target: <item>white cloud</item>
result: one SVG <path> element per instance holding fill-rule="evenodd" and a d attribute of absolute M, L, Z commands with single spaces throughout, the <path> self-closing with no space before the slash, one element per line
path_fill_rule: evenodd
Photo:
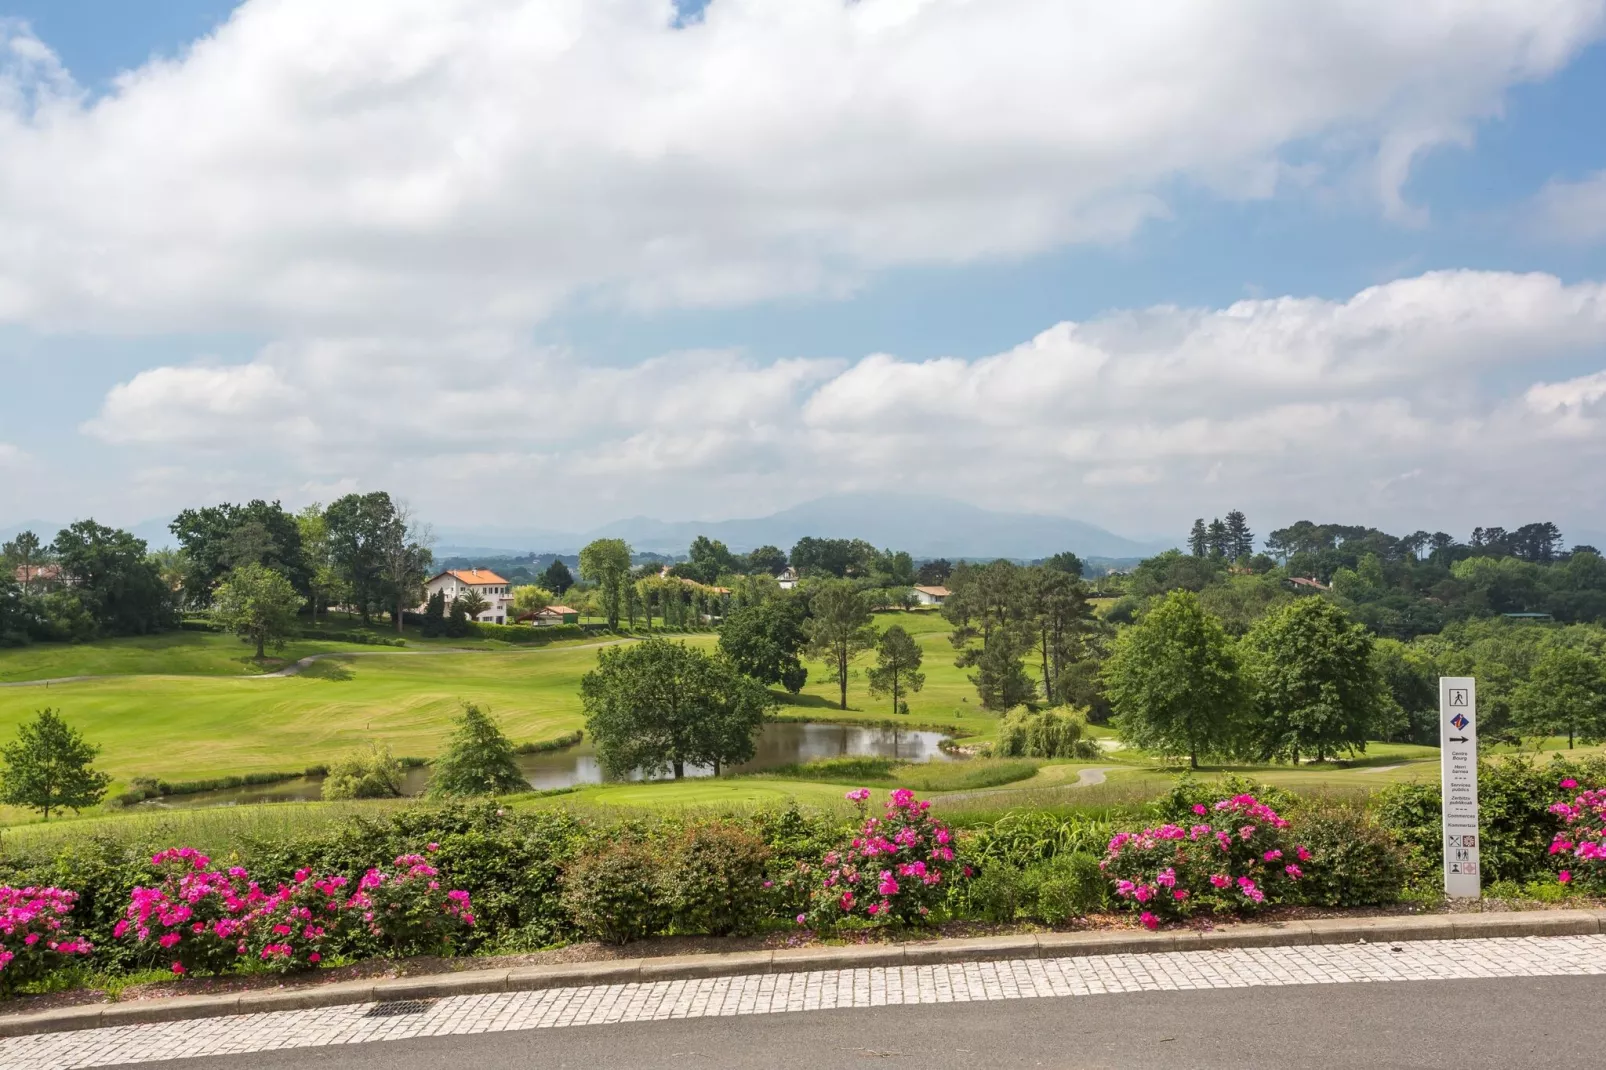
<path fill-rule="evenodd" d="M 109 442 L 137 445 L 154 463 L 263 474 L 277 486 L 389 486 L 440 517 L 570 528 L 638 512 L 676 517 L 757 514 L 826 491 L 900 488 L 956 495 L 992 505 L 1087 516 L 1139 530 L 1174 526 L 1180 514 L 1235 505 L 1264 513 L 1396 517 L 1413 526 L 1466 512 L 1556 508 L 1537 472 L 1568 471 L 1575 509 L 1606 500 L 1606 371 L 1545 382 L 1543 368 L 1606 361 L 1606 284 L 1564 284 L 1550 275 L 1438 272 L 1371 288 L 1342 301 L 1287 297 L 1239 302 L 1224 309 L 1153 308 L 1058 324 L 1018 347 L 986 358 L 910 361 L 875 353 L 852 364 L 803 358 L 762 364 L 730 351 L 674 352 L 633 367 L 588 367 L 576 353 L 531 349 L 502 334 L 275 343 L 244 366 L 153 369 L 114 389 L 86 430 Z"/>
<path fill-rule="evenodd" d="M 17 471 L 31 463 L 32 459 L 29 454 L 16 445 L 0 441 L 0 470 Z"/>
<path fill-rule="evenodd" d="M 1535 222 L 1540 233 L 1549 238 L 1569 242 L 1595 242 L 1606 238 L 1606 169 L 1576 182 L 1552 181 L 1542 190 L 1535 201 Z"/>
<path fill-rule="evenodd" d="M 242 329 L 358 335 L 412 329 L 517 329 L 569 300 L 665 305 L 730 304 L 781 293 L 842 290 L 882 267 L 1024 254 L 1074 242 L 1115 240 L 1165 209 L 1164 194 L 1181 180 L 1233 197 L 1267 197 L 1285 182 L 1340 181 L 1367 172 L 1392 215 L 1412 216 L 1398 192 L 1415 157 L 1435 144 L 1462 140 L 1511 85 L 1549 75 L 1602 32 L 1604 0 L 1482 0 L 1430 4 L 1361 0 L 1316 5 L 1254 0 L 1202 0 L 1165 9 L 1079 0 L 714 0 L 701 24 L 673 30 L 669 0 L 248 0 L 219 31 L 180 57 L 130 71 L 100 100 L 79 93 L 51 53 L 12 22 L 0 27 L 0 321 L 86 329 Z"/>

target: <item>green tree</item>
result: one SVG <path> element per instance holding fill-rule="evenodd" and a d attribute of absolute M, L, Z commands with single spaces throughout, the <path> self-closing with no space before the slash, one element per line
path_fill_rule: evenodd
<path fill-rule="evenodd" d="M 765 545 L 756 548 L 747 554 L 747 566 L 750 572 L 767 574 L 772 576 L 780 574 L 787 566 L 788 560 L 786 553 L 775 546 Z"/>
<path fill-rule="evenodd" d="M 556 602 L 556 595 L 546 588 L 533 584 L 516 587 L 513 591 L 513 605 L 518 618 L 533 617 Z"/>
<path fill-rule="evenodd" d="M 557 597 L 562 597 L 574 583 L 574 577 L 565 563 L 561 559 L 555 558 L 540 575 L 540 585 L 554 593 Z"/>
<path fill-rule="evenodd" d="M 1119 633 L 1102 675 L 1121 738 L 1129 744 L 1168 756 L 1187 755 L 1192 768 L 1197 768 L 1200 754 L 1228 752 L 1234 744 L 1245 692 L 1233 645 L 1219 622 L 1203 611 L 1195 594 L 1179 590 L 1164 597 L 1136 624 Z"/>
<path fill-rule="evenodd" d="M 877 643 L 877 666 L 867 671 L 869 690 L 873 696 L 890 696 L 894 715 L 908 713 L 908 706 L 903 695 L 918 692 L 924 687 L 925 677 L 919 670 L 923 660 L 923 651 L 905 629 L 898 625 L 893 625 L 883 632 Z"/>
<path fill-rule="evenodd" d="M 383 528 L 378 546 L 381 576 L 396 632 L 403 632 L 405 611 L 423 601 L 423 591 L 433 557 L 429 544 L 433 541 L 432 529 L 416 521 L 407 504 L 398 502 L 393 504 L 393 515 Z"/>
<path fill-rule="evenodd" d="M 444 754 L 435 762 L 428 790 L 433 797 L 453 797 L 516 793 L 528 790 L 529 783 L 517 766 L 515 749 L 495 720 L 476 704 L 465 702 Z"/>
<path fill-rule="evenodd" d="M 779 597 L 738 608 L 727 615 L 719 630 L 719 649 L 741 673 L 768 685 L 779 684 L 795 695 L 806 683 L 807 671 L 799 656 L 806 643 L 804 628 L 806 609 L 799 598 Z"/>
<path fill-rule="evenodd" d="M 332 502 L 325 511 L 330 556 L 352 602 L 365 624 L 371 623 L 373 611 L 384 608 L 386 591 L 384 572 L 387 540 L 391 540 L 397 511 L 387 492 L 379 491 L 365 494 L 349 494 Z"/>
<path fill-rule="evenodd" d="M 226 629 L 255 644 L 255 658 L 264 658 L 267 644 L 280 649 L 294 627 L 301 597 L 286 578 L 276 571 L 253 561 L 235 568 L 214 593 L 214 619 Z"/>
<path fill-rule="evenodd" d="M 735 571 L 736 559 L 723 542 L 700 535 L 693 540 L 688 552 L 688 575 L 704 584 L 714 584 L 720 576 Z"/>
<path fill-rule="evenodd" d="M 1369 732 L 1385 720 L 1392 702 L 1373 656 L 1373 640 L 1363 627 L 1350 621 L 1341 609 L 1325 598 L 1302 598 L 1260 619 L 1244 639 L 1254 715 L 1251 731 L 1259 758 L 1286 758 L 1297 764 L 1301 754 L 1311 754 L 1319 761 L 1340 752 L 1364 751 Z"/>
<path fill-rule="evenodd" d="M 36 533 L 26 530 L 19 533 L 12 539 L 0 546 L 0 555 L 8 570 L 20 570 L 22 574 L 21 583 L 24 594 L 31 594 L 34 580 L 34 569 L 43 562 L 46 552 Z"/>
<path fill-rule="evenodd" d="M 581 576 L 596 584 L 609 629 L 618 629 L 624 595 L 623 587 L 630 573 L 631 553 L 629 545 L 623 539 L 597 539 L 582 548 L 579 561 Z"/>
<path fill-rule="evenodd" d="M 34 720 L 19 726 L 17 738 L 0 751 L 5 765 L 0 796 L 4 802 L 41 811 L 47 822 L 52 810 L 67 808 L 77 811 L 98 804 L 104 797 L 112 778 L 93 769 L 91 764 L 100 749 L 88 743 L 51 708 L 38 711 Z"/>
<path fill-rule="evenodd" d="M 447 633 L 446 619 L 447 610 L 444 590 L 437 590 L 427 599 L 420 629 L 423 638 L 437 638 Z"/>
<path fill-rule="evenodd" d="M 827 664 L 829 678 L 839 686 L 841 709 L 846 710 L 851 663 L 874 644 L 876 636 L 872 615 L 866 600 L 849 582 L 827 582 L 814 590 L 810 604 L 810 617 L 804 624 L 808 655 Z"/>
<path fill-rule="evenodd" d="M 1587 746 L 1606 740 L 1606 675 L 1599 654 L 1584 648 L 1552 643 L 1531 670 L 1528 680 L 1517 688 L 1514 697 L 1515 726 L 1526 735 L 1536 738 L 1566 733 L 1570 750 L 1580 738 Z"/>
<path fill-rule="evenodd" d="M 63 597 L 77 602 L 94 622 L 98 633 L 115 635 L 150 634 L 176 625 L 174 594 L 163 581 L 159 568 L 148 559 L 146 543 L 126 531 L 108 528 L 89 519 L 76 522 L 58 533 L 51 548 L 64 579 Z"/>
<path fill-rule="evenodd" d="M 328 526 L 322 505 L 313 502 L 295 516 L 300 535 L 303 566 L 307 579 L 309 607 L 314 620 L 327 611 L 328 606 L 341 600 L 344 586 L 331 554 Z"/>
<path fill-rule="evenodd" d="M 1026 569 L 1021 594 L 1026 599 L 1024 624 L 1029 627 L 1039 654 L 1044 697 L 1049 705 L 1062 705 L 1067 700 L 1055 691 L 1055 685 L 1070 664 L 1081 659 L 1085 653 L 1085 638 L 1095 626 L 1092 611 L 1077 573 L 1068 568 L 1041 566 Z"/>
<path fill-rule="evenodd" d="M 605 770 L 617 777 L 639 770 L 650 777 L 669 770 L 679 780 L 688 765 L 711 765 L 717 774 L 722 765 L 740 763 L 753 757 L 754 735 L 776 700 L 761 683 L 741 674 L 730 661 L 663 638 L 650 637 L 640 642 L 601 650 L 596 668 L 582 677 L 581 692 L 589 732 Z"/>
<path fill-rule="evenodd" d="M 460 611 L 467 620 L 476 620 L 490 608 L 490 603 L 477 590 L 469 589 L 456 596 L 453 602 L 453 611 Z"/>
<path fill-rule="evenodd" d="M 284 574 L 298 591 L 309 592 L 309 577 L 300 519 L 284 510 L 279 502 L 254 501 L 241 505 L 229 503 L 181 511 L 168 527 L 186 552 L 188 570 L 184 587 L 194 604 L 205 606 L 213 591 L 231 569 L 254 562 Z"/>
<path fill-rule="evenodd" d="M 1188 539 L 1189 551 L 1190 555 L 1196 558 L 1203 558 L 1207 556 L 1209 547 L 1208 535 L 1205 523 L 1202 518 L 1197 518 L 1193 523 Z"/>
<path fill-rule="evenodd" d="M 1254 537 L 1244 513 L 1238 510 L 1232 510 L 1226 515 L 1225 522 L 1227 537 L 1227 547 L 1226 556 L 1233 561 L 1253 556 Z"/>
<path fill-rule="evenodd" d="M 1064 573 L 1079 579 L 1083 577 L 1085 570 L 1084 562 L 1075 553 L 1068 551 L 1063 551 L 1052 556 L 1043 563 L 1046 568 Z"/>
<path fill-rule="evenodd" d="M 1036 696 L 1036 685 L 1025 669 L 1023 658 L 1029 649 L 1024 642 L 1024 635 L 1018 628 L 997 628 L 972 662 L 976 671 L 968 676 L 977 689 L 982 706 L 987 710 L 1003 711 L 1030 701 Z"/>

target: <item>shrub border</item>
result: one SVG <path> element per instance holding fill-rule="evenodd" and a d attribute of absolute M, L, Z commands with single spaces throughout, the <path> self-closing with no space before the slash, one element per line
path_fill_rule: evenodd
<path fill-rule="evenodd" d="M 1537 910 L 1484 913 L 1386 916 L 1228 925 L 1214 930 L 1054 932 L 877 945 L 837 946 L 624 960 L 505 969 L 467 969 L 449 974 L 217 995 L 183 996 L 73 1007 L 32 1014 L 0 1016 L 0 1037 L 377 1002 L 634 982 L 856 968 L 1257 947 L 1511 937 L 1606 934 L 1606 910 Z"/>

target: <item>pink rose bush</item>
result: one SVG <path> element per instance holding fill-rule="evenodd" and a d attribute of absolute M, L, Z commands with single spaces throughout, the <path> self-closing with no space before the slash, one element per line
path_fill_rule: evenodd
<path fill-rule="evenodd" d="M 41 888 L 0 886 L 0 989 L 8 990 L 18 985 L 39 979 L 77 956 L 87 956 L 92 950 L 90 943 L 71 933 L 71 914 L 78 898 L 74 892 L 53 887 Z"/>
<path fill-rule="evenodd" d="M 170 848 L 151 857 L 161 881 L 150 887 L 136 886 L 114 934 L 119 939 L 131 937 L 179 976 L 196 971 L 217 974 L 241 964 L 281 972 L 315 967 L 329 955 L 331 946 L 344 937 L 365 932 L 393 947 L 411 951 L 419 932 L 451 933 L 473 924 L 467 892 L 440 890 L 436 871 L 417 855 L 401 856 L 392 870 L 370 869 L 354 891 L 345 876 L 315 876 L 310 869 L 297 870 L 291 881 L 266 890 L 241 867 L 214 868 L 209 857 L 191 848 Z M 428 948 L 442 946 L 438 938 Z"/>
<path fill-rule="evenodd" d="M 410 854 L 397 857 L 391 867 L 368 869 L 346 904 L 370 935 L 393 954 L 449 954 L 476 923 L 467 891 L 445 889 L 439 880 L 439 872 L 424 855 Z"/>
<path fill-rule="evenodd" d="M 1551 805 L 1549 811 L 1561 819 L 1563 826 L 1555 835 L 1549 848 L 1551 856 L 1564 855 L 1565 866 L 1557 876 L 1561 883 L 1587 885 L 1594 889 L 1606 887 L 1606 789 L 1580 789 L 1577 780 L 1569 778 L 1561 781 L 1560 786 L 1572 795 L 1572 799 L 1564 799 Z"/>
<path fill-rule="evenodd" d="M 908 788 L 892 792 L 881 817 L 866 817 L 848 846 L 827 853 L 815 872 L 823 875 L 812 891 L 810 913 L 798 915 L 797 922 L 827 928 L 848 919 L 861 919 L 876 923 L 923 922 L 946 896 L 951 874 L 957 870 L 955 834 L 929 814 L 929 802 L 917 800 Z M 847 798 L 866 810 L 870 792 L 866 788 L 847 793 Z"/>
<path fill-rule="evenodd" d="M 1284 891 L 1302 878 L 1311 856 L 1307 848 L 1291 841 L 1289 821 L 1247 793 L 1193 808 L 1197 820 L 1187 825 L 1169 823 L 1137 832 L 1120 832 L 1111 839 L 1100 867 L 1114 884 L 1117 901 L 1137 913 L 1146 928 L 1154 929 L 1164 920 L 1185 917 L 1200 911 L 1223 913 L 1251 911 L 1281 898 Z"/>

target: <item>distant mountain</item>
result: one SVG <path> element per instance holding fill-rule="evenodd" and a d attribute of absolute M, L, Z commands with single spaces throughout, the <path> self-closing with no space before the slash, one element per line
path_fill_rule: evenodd
<path fill-rule="evenodd" d="M 856 493 L 817 498 L 765 517 L 708 521 L 664 521 L 642 516 L 615 521 L 592 530 L 576 532 L 533 527 L 437 527 L 436 557 L 520 555 L 530 553 L 573 553 L 595 538 L 624 538 L 636 551 L 681 554 L 699 534 L 722 541 L 739 553 L 767 544 L 789 550 L 801 537 L 862 538 L 879 547 L 906 550 L 917 557 L 1034 559 L 1069 550 L 1085 558 L 1136 559 L 1168 549 L 1175 543 L 1129 539 L 1088 523 L 1063 517 L 991 511 L 950 499 L 899 493 Z M 165 520 L 149 520 L 129 528 L 156 549 L 175 544 Z M 33 530 L 48 542 L 65 524 L 35 520 L 0 528 L 0 539 L 8 539 L 21 529 Z"/>
<path fill-rule="evenodd" d="M 594 538 L 623 538 L 637 551 L 682 552 L 700 534 L 719 540 L 740 553 L 768 543 L 787 550 L 802 537 L 861 538 L 881 547 L 907 550 L 916 557 L 1042 558 L 1067 549 L 1084 557 L 1139 558 L 1170 548 L 1174 544 L 1130 539 L 1084 522 L 1062 517 L 996 512 L 949 499 L 894 493 L 861 493 L 830 496 L 806 502 L 766 517 L 712 521 L 664 521 L 640 516 L 616 521 L 586 532 L 565 535 L 554 532 L 455 529 L 440 531 L 439 555 L 479 552 L 572 552 Z"/>

